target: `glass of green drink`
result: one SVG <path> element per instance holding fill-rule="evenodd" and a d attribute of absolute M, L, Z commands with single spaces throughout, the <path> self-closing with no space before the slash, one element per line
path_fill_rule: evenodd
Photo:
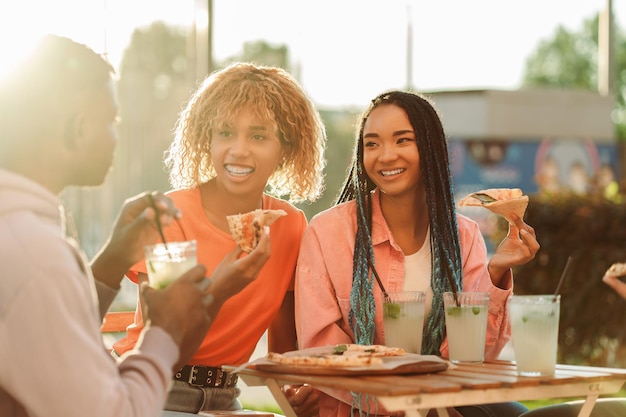
<path fill-rule="evenodd" d="M 508 299 L 512 336 L 512 341 L 518 374 L 522 376 L 538 376 L 554 374 L 557 356 L 560 307 L 560 295 L 513 295 Z"/>
<path fill-rule="evenodd" d="M 404 291 L 400 292 L 389 292 L 383 303 L 383 317 L 385 345 L 404 349 L 407 353 L 421 353 L 422 337 L 424 318 L 425 300 L 426 296 L 425 292 L 419 291 Z"/>
<path fill-rule="evenodd" d="M 169 243 L 145 246 L 145 261 L 150 285 L 154 288 L 161 289 L 166 287 L 173 281 L 182 275 L 197 264 L 197 258 L 196 249 L 197 245 L 195 240 Z"/>
<path fill-rule="evenodd" d="M 443 296 L 447 337 L 449 353 L 449 360 L 454 363 L 483 363 L 486 340 L 486 334 L 489 300 L 489 293 L 471 292 L 445 292 Z"/>

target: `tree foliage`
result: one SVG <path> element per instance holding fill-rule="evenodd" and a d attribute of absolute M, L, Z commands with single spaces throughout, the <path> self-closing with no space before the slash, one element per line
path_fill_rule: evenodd
<path fill-rule="evenodd" d="M 527 60 L 523 82 L 523 87 L 546 87 L 597 90 L 598 78 L 598 15 L 583 22 L 583 28 L 579 31 L 571 31 L 561 26 L 557 28 L 552 38 L 541 41 L 537 48 Z M 614 35 L 614 64 L 615 68 L 614 89 L 616 107 L 612 117 L 615 124 L 617 139 L 626 140 L 626 37 L 619 28 L 615 26 Z"/>
<path fill-rule="evenodd" d="M 187 52 L 189 29 L 170 25 L 157 21 L 145 27 L 135 29 L 131 36 L 130 43 L 124 52 L 120 66 L 118 88 L 121 121 L 119 126 L 120 140 L 116 155 L 115 168 L 112 174 L 115 188 L 119 194 L 126 197 L 146 190 L 167 190 L 169 186 L 163 162 L 164 153 L 172 139 L 172 132 L 181 109 L 189 98 L 194 84 Z"/>
<path fill-rule="evenodd" d="M 288 48 L 285 44 L 273 45 L 263 40 L 258 40 L 244 43 L 243 48 L 241 52 L 226 59 L 222 66 L 225 66 L 230 63 L 239 61 L 246 62 L 251 62 L 263 65 L 279 67 L 291 72 L 291 68 L 289 60 L 289 52 Z"/>

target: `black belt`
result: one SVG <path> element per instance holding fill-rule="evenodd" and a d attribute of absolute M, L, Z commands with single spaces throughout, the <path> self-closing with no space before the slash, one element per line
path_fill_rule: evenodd
<path fill-rule="evenodd" d="M 194 386 L 202 387 L 225 388 L 230 388 L 236 386 L 239 377 L 224 371 L 221 368 L 196 365 L 186 365 L 173 376 L 175 380 L 186 382 Z"/>

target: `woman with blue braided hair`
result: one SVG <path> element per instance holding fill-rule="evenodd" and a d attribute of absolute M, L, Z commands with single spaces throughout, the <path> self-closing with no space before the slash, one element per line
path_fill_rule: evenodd
<path fill-rule="evenodd" d="M 366 344 L 384 344 L 382 309 L 383 294 L 374 275 L 378 275 L 386 291 L 418 290 L 427 292 L 422 354 L 448 355 L 442 295 L 445 291 L 489 292 L 490 300 L 485 358 L 496 359 L 511 335 L 506 302 L 513 289 L 512 268 L 532 260 L 539 248 L 533 228 L 517 217 L 492 257 L 488 261 L 485 243 L 476 222 L 456 212 L 450 175 L 446 137 L 437 111 L 425 96 L 410 92 L 390 91 L 376 97 L 360 118 L 352 163 L 336 205 L 314 217 L 303 237 L 296 274 L 296 326 L 300 348 L 349 343 Z M 365 407 L 348 395 L 333 393 L 320 396 L 320 417 L 348 416 L 352 413 L 385 415 L 386 411 L 375 404 Z M 449 410 L 452 416 L 517 416 L 526 409 L 519 403 L 502 403 L 478 407 L 463 407 Z"/>

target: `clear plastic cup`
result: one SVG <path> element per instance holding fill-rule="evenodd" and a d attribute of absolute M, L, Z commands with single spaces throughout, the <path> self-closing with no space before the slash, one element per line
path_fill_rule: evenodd
<path fill-rule="evenodd" d="M 197 264 L 197 245 L 195 240 L 189 241 L 162 243 L 145 247 L 145 261 L 150 285 L 154 288 L 161 289 L 166 287 L 172 282 Z"/>
<path fill-rule="evenodd" d="M 471 292 L 457 292 L 455 297 L 453 292 L 445 292 L 443 295 L 447 336 L 448 340 L 449 360 L 454 363 L 479 363 L 484 361 L 489 301 L 489 293 Z"/>
<path fill-rule="evenodd" d="M 524 376 L 538 376 L 554 374 L 557 359 L 560 306 L 560 295 L 514 295 L 509 298 L 508 302 L 512 334 L 512 342 L 518 374 Z"/>
<path fill-rule="evenodd" d="M 402 292 L 389 292 L 383 304 L 383 317 L 385 345 L 401 348 L 410 353 L 421 353 L 422 338 L 426 295 L 423 291 L 404 291 Z"/>

